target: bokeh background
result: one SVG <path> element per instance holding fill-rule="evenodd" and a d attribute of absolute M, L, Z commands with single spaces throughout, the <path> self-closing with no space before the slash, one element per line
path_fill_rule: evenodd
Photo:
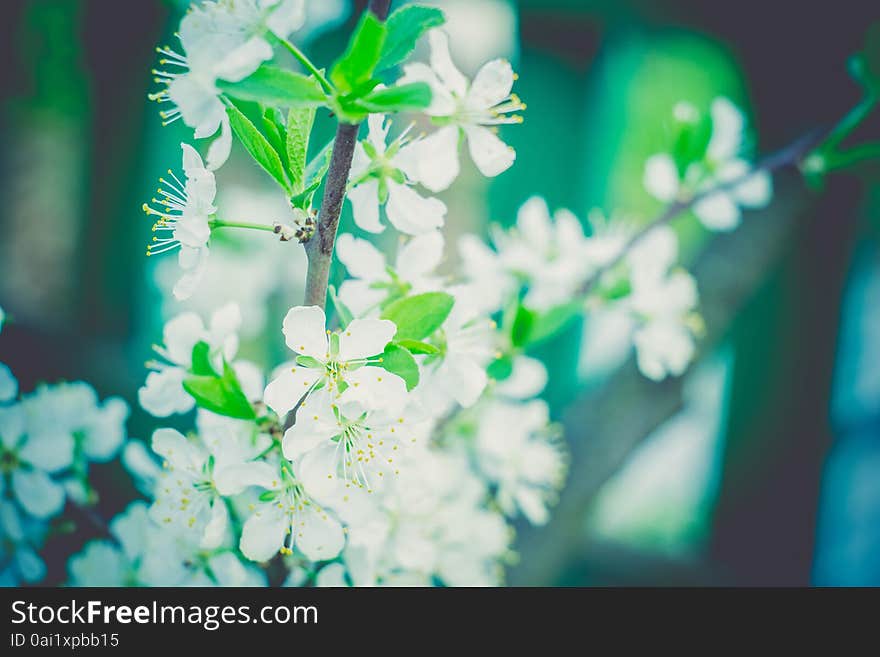
<path fill-rule="evenodd" d="M 697 276 L 707 328 L 697 361 L 685 376 L 656 385 L 639 375 L 612 313 L 598 313 L 540 351 L 552 371 L 547 395 L 573 452 L 570 478 L 548 527 L 518 529 L 519 560 L 509 571 L 509 583 L 529 585 L 880 585 L 880 189 L 877 165 L 867 165 L 829 179 L 823 191 L 809 189 L 791 170 L 777 176 L 775 199 L 766 211 L 749 213 L 739 231 L 711 236 L 689 215 L 676 221 L 685 263 Z M 179 168 L 179 141 L 190 136 L 180 124 L 162 127 L 156 106 L 148 101 L 157 44 L 169 42 L 187 3 L 168 0 L 13 0 L 0 3 L 0 117 L 0 303 L 10 318 L 0 337 L 0 360 L 10 365 L 27 392 L 43 381 L 86 379 L 104 396 L 119 394 L 131 402 L 130 435 L 147 439 L 156 423 L 135 405 L 150 349 L 165 318 L 183 309 L 168 295 L 170 259 L 144 257 L 150 224 L 139 209 L 167 167 Z M 443 197 L 450 209 L 447 232 L 483 231 L 489 221 L 512 224 L 517 206 L 534 193 L 585 218 L 592 208 L 637 224 L 662 209 L 641 187 L 643 160 L 665 147 L 665 125 L 675 102 L 684 99 L 704 108 L 716 95 L 727 95 L 746 108 L 756 129 L 756 152 L 770 152 L 814 128 L 831 125 L 859 100 L 861 91 L 846 73 L 846 58 L 861 47 L 867 26 L 880 18 L 875 2 L 796 3 L 762 0 L 732 2 L 604 0 L 443 0 L 434 3 L 447 10 L 454 57 L 469 74 L 490 57 L 508 56 L 520 74 L 517 91 L 528 104 L 525 123 L 503 134 L 518 152 L 517 166 L 496 179 L 485 180 L 471 167 Z M 286 308 L 301 301 L 305 259 L 299 246 L 239 234 L 218 248 L 210 289 L 187 306 L 206 311 L 232 299 L 244 304 L 246 356 L 271 363 L 283 352 L 277 322 Z M 236 152 L 217 180 L 229 217 L 281 217 L 285 205 L 253 163 Z M 297 39 L 318 63 L 327 63 L 342 50 L 358 4 L 343 0 L 310 0 L 314 13 Z M 96 467 L 100 515 L 111 516 L 137 494 L 118 464 Z M 90 531 L 85 517 L 76 531 L 54 538 L 48 547 L 49 583 L 64 580 L 64 555 L 80 547 Z M 874 119 L 855 138 L 876 139 L 880 133 Z M 319 117 L 319 129 L 331 134 L 330 117 Z"/>

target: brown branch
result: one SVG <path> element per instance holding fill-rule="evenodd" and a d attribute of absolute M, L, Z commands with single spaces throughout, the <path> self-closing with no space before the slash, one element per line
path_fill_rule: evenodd
<path fill-rule="evenodd" d="M 305 246 L 308 262 L 305 291 L 305 305 L 316 305 L 324 309 L 326 300 L 329 278 L 338 226 L 360 125 L 340 122 L 337 129 L 315 233 Z M 370 0 L 369 9 L 379 20 L 385 21 L 390 7 L 390 0 Z"/>

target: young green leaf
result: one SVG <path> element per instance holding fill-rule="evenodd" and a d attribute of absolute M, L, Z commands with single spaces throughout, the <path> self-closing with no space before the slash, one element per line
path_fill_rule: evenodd
<path fill-rule="evenodd" d="M 238 82 L 232 83 L 218 80 L 217 85 L 221 91 L 233 97 L 245 100 L 257 101 L 269 105 L 285 107 L 315 107 L 326 104 L 327 98 L 319 83 L 315 78 L 270 65 L 264 64 L 248 77 Z"/>
<path fill-rule="evenodd" d="M 358 100 L 356 104 L 372 113 L 387 113 L 423 110 L 431 104 L 432 94 L 430 87 L 426 83 L 416 82 L 373 91 L 363 98 Z"/>
<path fill-rule="evenodd" d="M 446 21 L 442 11 L 436 8 L 414 5 L 408 5 L 397 10 L 390 15 L 386 23 L 387 27 L 387 36 L 383 45 L 377 70 L 382 71 L 402 63 L 413 51 L 419 38 L 428 30 L 441 25 Z"/>
<path fill-rule="evenodd" d="M 387 345 L 385 351 L 383 352 L 381 366 L 387 371 L 401 377 L 406 383 L 407 390 L 411 390 L 419 384 L 419 372 L 417 363 L 409 351 L 402 347 L 392 343 Z"/>
<path fill-rule="evenodd" d="M 293 194 L 299 194 L 305 189 L 305 175 L 307 163 L 307 155 L 310 135 L 315 116 L 315 108 L 291 108 L 288 113 L 286 135 L 286 150 L 288 165 Z"/>
<path fill-rule="evenodd" d="M 193 376 L 186 378 L 183 382 L 183 387 L 196 401 L 199 407 L 224 416 L 242 419 L 252 419 L 256 417 L 253 408 L 242 391 L 233 370 L 228 364 L 224 364 L 224 373 L 222 377 L 214 376 Z"/>
<path fill-rule="evenodd" d="M 292 196 L 291 201 L 292 205 L 308 211 L 312 201 L 313 196 L 320 185 L 329 168 L 331 159 L 334 140 L 331 139 L 319 153 L 311 160 L 306 168 L 304 176 L 304 189 L 299 193 Z"/>
<path fill-rule="evenodd" d="M 191 372 L 198 376 L 217 376 L 210 360 L 210 346 L 205 341 L 198 341 L 193 348 L 191 358 Z"/>
<path fill-rule="evenodd" d="M 583 313 L 583 304 L 578 302 L 571 302 L 554 307 L 547 311 L 536 315 L 534 319 L 528 340 L 528 345 L 534 345 L 544 341 L 560 333 L 572 321 Z"/>
<path fill-rule="evenodd" d="M 415 340 L 410 340 L 406 339 L 397 341 L 398 344 L 406 349 L 412 354 L 431 355 L 440 353 L 440 349 L 437 347 L 431 344 Z"/>
<path fill-rule="evenodd" d="M 381 55 L 386 36 L 386 25 L 371 12 L 367 11 L 363 15 L 352 36 L 346 51 L 333 67 L 330 74 L 330 79 L 344 96 L 360 90 L 370 83 L 374 71 Z"/>
<path fill-rule="evenodd" d="M 535 322 L 536 314 L 522 305 L 519 305 L 514 316 L 511 328 L 511 342 L 514 347 L 522 347 L 528 343 Z"/>
<path fill-rule="evenodd" d="M 279 155 L 269 141 L 239 109 L 230 104 L 227 108 L 230 124 L 234 133 L 257 163 L 273 177 L 285 190 L 290 191 L 290 187 L 284 173 L 284 169 Z"/>
<path fill-rule="evenodd" d="M 383 318 L 393 321 L 397 325 L 396 341 L 413 340 L 420 341 L 429 336 L 441 326 L 448 316 L 454 304 L 454 298 L 449 294 L 442 292 L 429 292 L 401 299 L 388 306 L 382 313 Z"/>
<path fill-rule="evenodd" d="M 505 355 L 493 361 L 487 368 L 487 375 L 497 381 L 503 381 L 511 376 L 513 369 L 513 358 L 509 355 Z"/>
<path fill-rule="evenodd" d="M 286 142 L 287 138 L 284 118 L 279 109 L 274 107 L 264 107 L 261 119 L 262 127 L 262 132 L 278 155 L 285 171 L 289 171 L 288 158 L 286 148 Z"/>

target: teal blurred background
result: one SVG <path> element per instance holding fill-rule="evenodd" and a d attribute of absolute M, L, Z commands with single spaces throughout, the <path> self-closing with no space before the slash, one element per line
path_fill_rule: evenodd
<path fill-rule="evenodd" d="M 698 360 L 684 377 L 657 384 L 640 377 L 610 313 L 598 313 L 538 352 L 552 370 L 547 397 L 564 426 L 573 457 L 570 478 L 548 527 L 518 529 L 519 562 L 509 572 L 509 583 L 533 585 L 880 585 L 880 188 L 875 164 L 829 179 L 823 191 L 809 190 L 791 170 L 777 176 L 774 202 L 730 235 L 710 235 L 689 215 L 676 221 L 685 263 L 697 277 L 707 329 Z M 149 103 L 156 45 L 170 41 L 187 3 L 168 0 L 16 0 L 0 4 L 3 91 L 0 136 L 0 304 L 10 318 L 0 337 L 0 360 L 10 365 L 26 392 L 42 381 L 86 379 L 104 396 L 121 393 L 133 406 L 130 435 L 148 438 L 156 422 L 136 407 L 136 392 L 164 319 L 184 308 L 169 297 L 167 263 L 143 256 L 150 225 L 139 209 L 166 168 L 179 168 L 179 141 L 192 137 L 179 122 L 163 128 L 155 105 Z M 442 0 L 435 3 L 448 11 L 453 55 L 467 73 L 494 56 L 509 56 L 520 75 L 517 91 L 528 104 L 525 123 L 503 134 L 518 152 L 517 165 L 497 179 L 486 180 L 470 167 L 443 198 L 449 206 L 447 244 L 464 231 L 483 232 L 489 221 L 511 224 L 518 206 L 532 194 L 544 195 L 552 207 L 567 206 L 584 220 L 593 207 L 632 223 L 644 222 L 663 208 L 641 188 L 645 158 L 665 147 L 671 106 L 683 99 L 705 108 L 716 95 L 727 95 L 747 110 L 755 128 L 757 152 L 771 152 L 814 128 L 831 125 L 861 98 L 859 88 L 846 74 L 846 58 L 861 47 L 866 27 L 880 18 L 876 3 L 837 2 L 829 6 L 746 0 L 736 3 L 618 0 Z M 205 311 L 232 299 L 246 305 L 245 355 L 268 364 L 277 362 L 283 346 L 277 326 L 285 308 L 301 302 L 305 260 L 299 245 L 237 236 L 219 248 L 225 268 L 192 307 Z M 222 200 L 244 219 L 255 214 L 268 221 L 284 210 L 268 179 L 239 151 L 217 177 Z M 297 39 L 321 66 L 343 49 L 358 4 L 340 0 L 310 0 L 318 9 Z M 110 516 L 137 494 L 117 463 L 97 468 L 100 513 Z M 83 544 L 86 528 L 49 544 L 50 582 L 64 578 L 63 555 Z M 323 115 L 317 129 L 329 138 L 333 121 Z M 855 138 L 879 135 L 876 119 Z"/>

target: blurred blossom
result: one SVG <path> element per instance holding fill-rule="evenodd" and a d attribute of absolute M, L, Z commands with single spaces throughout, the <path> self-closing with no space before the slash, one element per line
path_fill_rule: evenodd
<path fill-rule="evenodd" d="M 456 61 L 465 73 L 472 76 L 487 60 L 500 57 L 516 60 L 518 53 L 518 18 L 516 9 L 510 0 L 428 0 L 419 4 L 433 5 L 442 9 L 446 17 L 446 22 L 443 28 L 449 35 L 451 48 L 455 53 Z"/>

